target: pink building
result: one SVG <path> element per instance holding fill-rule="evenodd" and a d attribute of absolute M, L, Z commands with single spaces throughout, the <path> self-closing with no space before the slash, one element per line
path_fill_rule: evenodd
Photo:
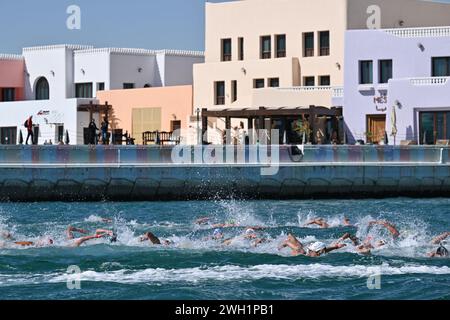
<path fill-rule="evenodd" d="M 4 55 L 0 54 L 0 102 L 13 101 L 17 101 L 24 100 L 24 79 L 25 67 L 24 60 L 22 56 L 12 55 Z"/>
<path fill-rule="evenodd" d="M 102 91 L 97 93 L 97 98 L 101 104 L 107 103 L 112 106 L 112 113 L 109 115 L 113 131 L 120 130 L 124 133 L 128 132 L 135 139 L 137 144 L 142 144 L 142 133 L 148 131 L 163 131 L 172 132 L 178 129 L 187 129 L 189 124 L 189 119 L 192 114 L 193 89 L 192 85 L 186 85 L 182 86 L 160 87 L 129 90 L 118 90 Z"/>

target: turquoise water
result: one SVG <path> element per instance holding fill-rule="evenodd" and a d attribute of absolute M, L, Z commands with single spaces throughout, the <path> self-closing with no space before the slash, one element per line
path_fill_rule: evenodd
<path fill-rule="evenodd" d="M 450 230 L 450 199 L 390 199 L 382 200 L 274 201 L 224 201 L 112 203 L 0 203 L 0 230 L 9 230 L 16 240 L 28 240 L 37 241 L 48 238 L 54 239 L 54 246 L 32 248 L 20 248 L 0 239 L 0 299 L 450 299 L 450 258 L 430 259 L 425 255 L 437 246 L 430 245 L 431 237 Z M 367 256 L 357 254 L 352 246 L 319 258 L 292 257 L 287 250 L 279 251 L 277 247 L 285 239 L 287 232 L 293 232 L 305 244 L 319 240 L 329 244 L 346 232 L 352 232 L 364 237 L 368 235 L 388 240 L 388 244 Z M 239 236 L 228 246 L 206 238 L 212 234 L 213 229 L 211 225 L 197 226 L 193 220 L 206 216 L 218 223 L 232 220 L 242 226 L 263 226 L 267 228 L 259 233 L 270 241 L 255 248 L 241 237 L 245 227 L 225 229 L 225 237 Z M 117 229 L 119 242 L 111 244 L 106 240 L 95 240 L 78 248 L 69 247 L 64 232 L 68 225 L 84 228 L 92 232 L 101 227 Z M 400 228 L 401 238 L 394 243 L 382 228 L 367 229 L 368 222 L 374 219 L 388 219 Z M 137 237 L 147 230 L 174 243 L 167 247 L 140 243 Z M 81 290 L 69 290 L 66 284 L 75 278 L 66 271 L 71 264 L 80 267 Z M 330 229 L 306 228 L 302 226 L 313 217 L 324 217 L 329 221 Z M 368 277 L 381 272 L 380 290 L 369 290 L 367 286 Z M 357 227 L 345 227 L 340 223 L 346 215 Z M 111 224 L 103 223 L 99 217 L 110 217 L 115 221 Z"/>

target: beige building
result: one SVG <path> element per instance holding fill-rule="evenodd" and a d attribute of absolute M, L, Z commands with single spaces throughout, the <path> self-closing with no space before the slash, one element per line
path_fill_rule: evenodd
<path fill-rule="evenodd" d="M 341 87 L 344 81 L 344 57 L 345 31 L 349 29 L 413 27 L 449 25 L 450 21 L 450 5 L 416 0 L 243 0 L 234 2 L 216 3 L 206 3 L 205 63 L 194 65 L 194 108 L 206 108 L 210 110 L 230 108 L 287 107 L 305 107 L 310 105 L 331 106 L 333 97 L 339 98 L 342 94 Z"/>

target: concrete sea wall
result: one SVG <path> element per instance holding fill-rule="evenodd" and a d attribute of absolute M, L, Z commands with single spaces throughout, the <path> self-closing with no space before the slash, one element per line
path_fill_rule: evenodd
<path fill-rule="evenodd" d="M 243 152 L 242 160 L 234 159 L 233 163 L 216 160 L 214 164 L 194 163 L 177 163 L 172 160 L 172 147 L 112 146 L 103 147 L 73 146 L 2 146 L 0 150 L 0 200 L 20 201 L 71 200 L 91 201 L 107 199 L 116 200 L 159 200 L 239 197 L 246 198 L 287 199 L 350 197 L 419 196 L 450 196 L 450 148 L 440 147 L 346 146 L 306 146 L 303 151 L 296 147 L 280 146 L 279 155 L 279 166 L 274 175 L 262 175 L 261 170 L 270 164 L 276 167 L 274 153 L 268 162 L 262 156 L 253 161 L 251 155 L 257 146 L 234 150 L 235 153 Z"/>

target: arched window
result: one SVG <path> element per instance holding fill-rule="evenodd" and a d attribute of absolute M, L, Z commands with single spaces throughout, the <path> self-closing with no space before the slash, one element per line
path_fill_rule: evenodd
<path fill-rule="evenodd" d="M 49 100 L 49 84 L 46 78 L 44 77 L 42 77 L 37 81 L 35 90 L 36 94 L 36 100 Z"/>

